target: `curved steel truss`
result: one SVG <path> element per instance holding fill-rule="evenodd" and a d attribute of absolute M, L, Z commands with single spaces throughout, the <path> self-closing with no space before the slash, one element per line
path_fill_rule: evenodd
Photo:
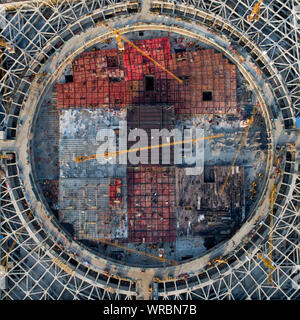
<path fill-rule="evenodd" d="M 0 125 L 8 140 L 0 140 L 1 151 L 11 155 L 13 159 L 2 159 L 2 166 L 5 170 L 5 176 L 1 177 L 1 220 L 0 257 L 7 267 L 1 293 L 1 299 L 137 299 L 139 290 L 137 281 L 110 274 L 105 270 L 96 270 L 73 252 L 60 246 L 53 235 L 47 231 L 30 206 L 22 180 L 22 168 L 18 168 L 18 151 L 14 145 L 22 121 L 20 114 L 32 88 L 32 79 L 68 40 L 105 19 L 122 19 L 129 16 L 148 18 L 151 23 L 151 16 L 176 17 L 180 23 L 196 23 L 208 26 L 212 32 L 226 35 L 241 52 L 246 52 L 260 69 L 266 82 L 270 84 L 276 103 L 274 112 L 282 121 L 284 130 L 291 135 L 295 127 L 295 118 L 300 116 L 300 33 L 299 24 L 300 8 L 296 0 L 265 0 L 260 11 L 260 21 L 247 22 L 247 17 L 251 12 L 256 1 L 246 0 L 153 1 L 52 0 L 48 1 L 26 1 L 0 5 L 0 33 L 5 42 L 14 48 L 13 53 L 3 49 L 0 67 Z M 259 220 L 249 236 L 227 258 L 225 263 L 219 262 L 183 279 L 161 281 L 157 282 L 159 299 L 300 299 L 299 285 L 300 275 L 299 222 L 300 193 L 299 156 L 297 148 L 286 144 L 284 168 L 274 206 L 273 249 L 272 257 L 273 267 L 273 286 L 268 283 L 269 270 L 257 254 L 268 256 L 270 225 L 270 216 Z"/>

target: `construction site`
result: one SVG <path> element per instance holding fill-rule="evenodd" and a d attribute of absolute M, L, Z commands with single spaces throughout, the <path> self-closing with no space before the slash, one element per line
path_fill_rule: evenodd
<path fill-rule="evenodd" d="M 300 6 L 294 1 L 245 1 L 164 1 L 118 1 L 101 6 L 97 1 L 74 1 L 56 0 L 37 4 L 29 1 L 11 3 L 0 0 L 0 112 L 0 165 L 1 187 L 0 252 L 0 299 L 9 300 L 136 299 L 140 300 L 191 299 L 254 299 L 299 299 L 300 286 L 299 215 L 300 169 L 299 164 L 300 70 L 299 33 L 295 27 L 300 16 Z M 285 34 L 284 29 L 291 37 L 281 40 Z"/>
<path fill-rule="evenodd" d="M 238 163 L 230 164 L 251 116 L 256 97 L 247 87 L 243 78 L 238 72 L 236 66 L 223 55 L 191 39 L 163 32 L 144 31 L 126 35 L 145 55 L 127 43 L 121 51 L 116 41 L 104 42 L 103 49 L 93 48 L 74 59 L 41 107 L 36 126 L 33 146 L 36 166 L 36 174 L 41 190 L 46 194 L 49 207 L 55 210 L 59 222 L 71 231 L 73 237 L 93 247 L 98 246 L 99 252 L 110 257 L 122 257 L 123 262 L 130 262 L 130 252 L 118 247 L 110 247 L 105 240 L 113 240 L 126 245 L 133 244 L 137 250 L 141 244 L 148 244 L 146 252 L 153 254 L 160 248 L 160 254 L 167 258 L 174 258 L 179 261 L 199 256 L 215 245 L 233 235 L 250 213 L 260 189 L 267 160 L 267 132 L 262 114 L 257 114 L 249 132 Z M 188 175 L 187 170 L 194 168 L 184 163 L 176 166 L 174 162 L 174 147 L 170 147 L 169 166 L 163 166 L 162 151 L 153 164 L 151 151 L 146 155 L 148 164 L 102 164 L 95 158 L 75 162 L 76 157 L 93 155 L 100 144 L 96 139 L 98 130 L 110 128 L 119 132 L 121 120 L 127 120 L 127 130 L 144 129 L 148 136 L 147 146 L 151 144 L 151 130 L 201 128 L 208 137 L 220 134 L 224 136 L 204 141 L 204 164 L 201 175 Z M 162 67 L 155 65 L 146 55 L 153 57 Z M 165 68 L 175 74 L 182 82 L 166 72 Z M 231 170 L 229 180 L 225 182 L 227 170 Z M 158 263 L 147 259 L 144 265 Z M 135 142 L 128 141 L 128 151 Z M 225 189 L 221 197 L 219 193 L 223 184 Z M 251 183 L 255 188 L 250 189 Z"/>

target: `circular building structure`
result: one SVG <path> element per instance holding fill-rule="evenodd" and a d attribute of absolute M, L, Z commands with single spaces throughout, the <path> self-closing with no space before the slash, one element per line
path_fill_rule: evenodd
<path fill-rule="evenodd" d="M 299 299 L 299 94 L 299 22 L 300 8 L 295 1 L 264 1 L 261 5 L 244 1 L 119 1 L 115 2 L 79 1 L 67 2 L 63 1 L 0 3 L 1 59 L 0 115 L 1 135 L 1 231 L 0 235 L 1 261 L 0 279 L 1 299 L 67 300 L 74 299 L 209 299 Z"/>

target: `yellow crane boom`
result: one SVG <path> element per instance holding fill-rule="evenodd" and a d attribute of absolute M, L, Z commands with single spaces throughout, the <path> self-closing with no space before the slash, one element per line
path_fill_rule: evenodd
<path fill-rule="evenodd" d="M 111 157 L 115 157 L 119 154 L 129 153 L 134 152 L 156 148 L 160 148 L 179 144 L 191 142 L 195 142 L 201 140 L 205 140 L 210 139 L 219 138 L 224 136 L 224 134 L 217 134 L 219 135 L 210 136 L 202 138 L 185 140 L 169 143 L 162 144 L 151 146 L 136 148 L 128 150 L 128 149 L 115 152 L 107 153 L 99 155 L 81 156 L 76 157 L 75 160 L 77 162 L 82 162 L 84 161 L 96 159 L 102 157 L 107 157 L 105 158 Z"/>
<path fill-rule="evenodd" d="M 255 22 L 256 21 L 258 21 L 260 16 L 260 8 L 263 1 L 264 0 L 259 0 L 255 5 L 252 12 L 251 13 L 247 18 L 248 21 L 252 21 L 254 17 Z"/>
<path fill-rule="evenodd" d="M 118 43 L 119 49 L 121 51 L 123 51 L 125 49 L 123 44 L 121 40 L 120 34 L 116 31 L 113 32 L 116 34 L 116 39 Z"/>
<path fill-rule="evenodd" d="M 262 254 L 258 254 L 259 259 L 261 259 L 268 270 L 269 275 L 268 276 L 268 283 L 272 285 L 273 285 L 273 280 L 272 273 L 274 269 L 274 266 L 273 266 L 271 261 L 270 260 L 263 257 Z"/>
<path fill-rule="evenodd" d="M 273 220 L 274 222 L 273 213 L 274 203 L 275 197 L 276 187 L 273 181 L 273 184 L 270 196 L 270 226 L 269 245 L 269 254 L 268 258 L 264 258 L 262 254 L 258 254 L 258 256 L 263 262 L 267 269 L 268 267 L 268 283 L 272 285 L 273 285 L 273 271 L 275 268 L 272 264 L 273 243 Z"/>
<path fill-rule="evenodd" d="M 270 227 L 269 246 L 269 257 L 270 265 L 272 265 L 273 243 L 273 232 L 274 218 L 273 213 L 274 209 L 274 205 L 276 188 L 273 181 L 273 185 L 270 197 Z M 273 279 L 271 271 L 274 269 L 270 267 L 269 270 L 269 276 L 271 284 L 273 283 Z"/>
<path fill-rule="evenodd" d="M 117 29 L 115 29 L 108 25 L 104 23 L 100 22 L 99 25 L 102 25 L 111 30 L 116 36 L 116 37 L 119 47 L 120 50 L 124 50 L 124 47 L 122 41 L 121 43 L 121 39 L 126 42 L 140 53 L 159 67 L 166 72 L 181 84 L 183 83 L 183 81 L 170 71 L 163 66 L 158 62 L 142 50 L 131 41 L 124 36 L 120 34 L 119 30 Z"/>
<path fill-rule="evenodd" d="M 16 238 L 9 249 L 3 260 L 1 264 L 6 270 L 7 266 L 7 261 L 10 253 L 11 253 L 15 246 L 22 232 L 29 220 L 33 214 L 33 210 L 31 210 L 27 217 L 26 221 L 25 222 L 20 229 L 19 228 L 18 234 Z"/>

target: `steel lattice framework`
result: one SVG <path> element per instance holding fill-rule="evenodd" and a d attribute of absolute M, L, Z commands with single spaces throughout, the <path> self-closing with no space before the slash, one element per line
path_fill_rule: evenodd
<path fill-rule="evenodd" d="M 93 265 L 93 261 L 87 264 L 83 258 L 87 248 L 73 250 L 73 246 L 61 246 L 53 229 L 49 228 L 50 215 L 37 214 L 41 204 L 32 204 L 25 177 L 28 172 L 24 164 L 31 162 L 27 153 L 31 137 L 22 136 L 23 121 L 32 121 L 34 112 L 30 110 L 30 96 L 42 94 L 35 81 L 30 80 L 32 76 L 39 74 L 45 65 L 56 59 L 57 52 L 63 50 L 68 41 L 105 20 L 136 30 L 140 22 L 156 24 L 160 21 L 161 25 L 199 28 L 203 26 L 214 34 L 225 35 L 244 57 L 248 57 L 262 73 L 262 79 L 267 82 L 274 98 L 273 113 L 279 116 L 283 131 L 292 135 L 295 130 L 295 118 L 300 115 L 300 32 L 299 28 L 300 4 L 297 0 L 264 0 L 259 21 L 248 22 L 247 17 L 251 12 L 256 1 L 248 0 L 150 1 L 64 0 L 26 1 L 0 5 L 0 25 L 1 37 L 16 50 L 13 54 L 5 50 L 0 68 L 0 125 L 5 129 L 7 140 L 0 141 L 1 152 L 14 156 L 11 160 L 2 160 L 6 175 L 1 178 L 1 222 L 0 257 L 2 261 L 8 257 L 7 288 L 1 291 L 1 299 L 139 299 L 139 282 L 128 273 L 128 277 L 106 272 L 106 268 Z M 256 222 L 250 236 L 244 238 L 228 255 L 225 263 L 215 263 L 189 275 L 187 279 L 166 280 L 158 282 L 158 299 L 300 299 L 299 280 L 300 276 L 299 221 L 300 195 L 299 152 L 296 147 L 286 144 L 283 170 L 274 205 L 273 252 L 273 287 L 267 282 L 268 271 L 262 260 L 257 257 L 258 251 L 267 257 L 269 248 L 270 218 L 268 213 Z M 51 75 L 45 80 L 52 82 Z M 28 112 L 24 118 L 23 109 Z"/>

